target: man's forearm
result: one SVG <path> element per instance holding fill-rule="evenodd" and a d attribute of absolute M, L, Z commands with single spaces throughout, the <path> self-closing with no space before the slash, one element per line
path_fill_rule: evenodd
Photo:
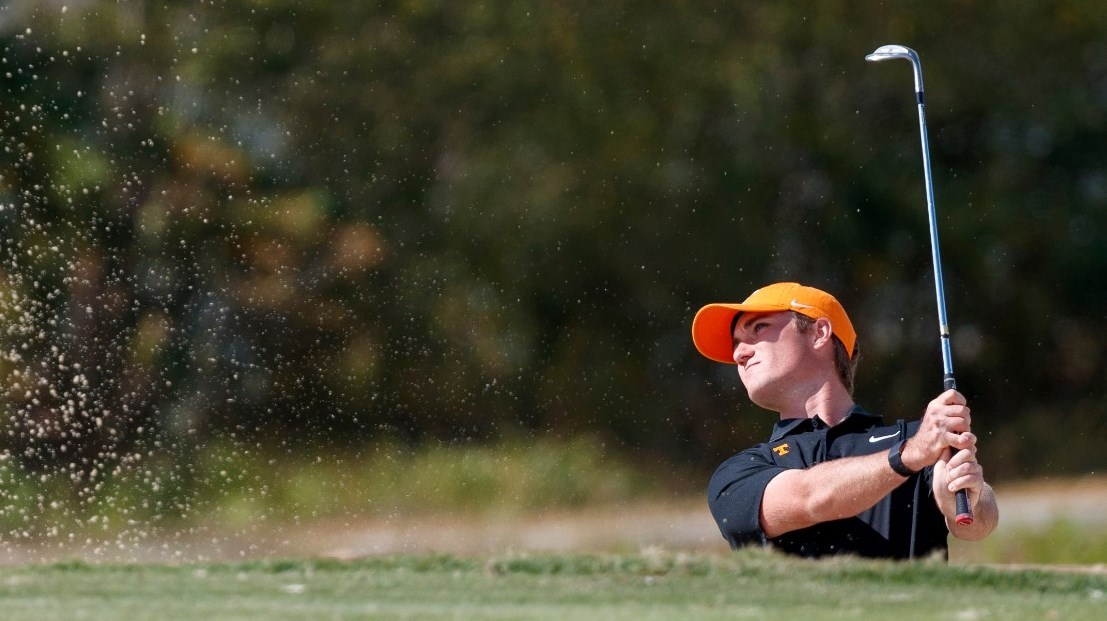
<path fill-rule="evenodd" d="M 788 470 L 776 476 L 766 487 L 761 508 L 761 525 L 767 536 L 774 537 L 819 523 L 854 516 L 873 506 L 907 479 L 892 470 L 888 463 L 886 451 L 874 454 L 833 460 L 802 470 Z"/>

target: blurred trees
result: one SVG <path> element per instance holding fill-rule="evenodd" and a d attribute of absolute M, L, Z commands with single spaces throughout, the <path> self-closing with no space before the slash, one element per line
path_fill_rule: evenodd
<path fill-rule="evenodd" d="M 908 44 L 922 54 L 958 384 L 971 397 L 991 471 L 1007 477 L 1100 467 L 1107 409 L 1104 312 L 1107 110 L 1107 9 L 1077 0 L 1010 6 L 940 2 L 917 7 L 874 3 L 541 3 L 393 2 L 345 5 L 284 0 L 207 2 L 14 2 L 0 10 L 0 253 L 0 308 L 8 454 L 25 464 L 86 482 L 130 459 L 163 460 L 183 484 L 193 452 L 215 438 L 253 449 L 324 450 L 387 438 L 418 442 L 600 433 L 631 453 L 706 466 L 764 435 L 773 418 L 747 403 L 732 370 L 697 357 L 688 336 L 692 314 L 705 302 L 740 299 L 762 283 L 791 278 L 833 290 L 851 311 L 863 340 L 858 400 L 886 416 L 914 418 L 942 386 L 918 138 L 909 66 L 865 64 L 864 55 L 886 42 Z"/>

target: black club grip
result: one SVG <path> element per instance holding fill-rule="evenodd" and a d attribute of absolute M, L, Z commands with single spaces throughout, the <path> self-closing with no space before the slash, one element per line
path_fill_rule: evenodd
<path fill-rule="evenodd" d="M 957 491 L 955 495 L 956 509 L 956 515 L 955 519 L 958 524 L 965 525 L 970 525 L 974 523 L 974 518 L 966 489 L 962 489 Z M 956 382 L 952 373 L 944 375 L 943 384 L 945 390 L 956 389 Z"/>

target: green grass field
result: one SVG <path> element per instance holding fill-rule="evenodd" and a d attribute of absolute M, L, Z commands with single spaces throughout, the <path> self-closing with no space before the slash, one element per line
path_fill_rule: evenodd
<path fill-rule="evenodd" d="M 676 496 L 701 483 L 663 485 L 605 453 L 601 443 L 584 439 L 568 444 L 518 444 L 486 449 L 444 447 L 415 454 L 387 447 L 366 457 L 317 462 L 250 461 L 236 452 L 217 453 L 201 471 L 236 473 L 234 481 L 146 503 L 148 492 L 135 478 L 100 489 L 98 499 L 66 504 L 74 496 L 63 488 L 44 490 L 32 474 L 1 463 L 0 565 L 0 621 L 149 619 L 159 621 L 418 619 L 595 619 L 662 620 L 727 619 L 998 620 L 1107 619 L 1107 482 L 1092 476 L 998 489 L 1002 516 L 998 530 L 982 543 L 951 542 L 952 564 L 894 564 L 841 559 L 812 563 L 757 551 L 729 554 L 700 496 Z M 1013 569 L 1024 564 L 1080 565 L 1080 571 Z M 189 508 L 180 515 L 149 515 L 171 505 Z M 306 560 L 320 556 L 364 560 Z M 559 550 L 509 554 L 503 550 Z"/>
<path fill-rule="evenodd" d="M 720 555 L 697 555 L 650 551 L 629 555 L 536 555 L 480 557 L 402 556 L 355 561 L 274 561 L 243 563 L 164 565 L 93 565 L 78 563 L 0 567 L 0 617 L 9 621 L 79 619 L 179 620 L 428 619 L 594 619 L 661 620 L 724 619 L 897 619 L 1101 620 L 1107 617 L 1107 576 L 1102 573 L 999 569 L 930 563 L 904 564 L 842 560 L 815 563 L 783 558 L 760 551 Z"/>

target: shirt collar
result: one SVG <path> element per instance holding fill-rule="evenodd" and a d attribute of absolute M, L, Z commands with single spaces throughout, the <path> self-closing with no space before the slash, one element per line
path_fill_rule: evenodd
<path fill-rule="evenodd" d="M 817 417 L 788 419 L 782 420 L 776 424 L 768 442 L 774 442 L 790 435 L 829 428 L 822 420 Z M 860 406 L 855 404 L 847 415 L 837 427 L 848 429 L 855 427 L 862 428 L 867 428 L 883 420 L 880 416 L 869 414 Z"/>

